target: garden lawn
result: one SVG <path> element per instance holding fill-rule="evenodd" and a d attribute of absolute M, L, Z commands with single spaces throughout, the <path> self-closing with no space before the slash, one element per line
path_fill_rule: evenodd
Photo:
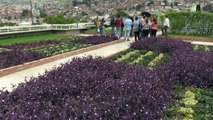
<path fill-rule="evenodd" d="M 9 38 L 0 40 L 0 45 L 9 45 L 17 43 L 21 43 L 32 42 L 36 42 L 46 40 L 53 39 L 64 38 L 65 36 L 54 34 L 50 33 L 48 34 L 34 35 L 30 36 L 26 36 L 13 38 Z"/>

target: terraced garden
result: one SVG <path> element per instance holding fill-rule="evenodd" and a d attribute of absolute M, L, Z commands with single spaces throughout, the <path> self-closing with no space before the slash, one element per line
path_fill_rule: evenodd
<path fill-rule="evenodd" d="M 213 54 L 212 47 L 204 46 L 192 45 L 188 43 L 168 38 L 152 38 L 132 43 L 129 49 L 118 54 L 108 59 L 88 57 L 82 58 L 76 58 L 71 62 L 65 64 L 60 67 L 48 72 L 44 75 L 37 78 L 32 78 L 29 82 L 19 85 L 14 91 L 10 93 L 6 91 L 0 91 L 0 119 L 31 119 L 35 120 L 44 119 L 76 119 L 87 120 L 106 119 L 115 120 L 119 119 L 124 120 L 158 120 L 163 119 L 168 120 L 212 120 L 213 118 L 213 70 Z M 42 53 L 42 48 L 36 50 Z"/>

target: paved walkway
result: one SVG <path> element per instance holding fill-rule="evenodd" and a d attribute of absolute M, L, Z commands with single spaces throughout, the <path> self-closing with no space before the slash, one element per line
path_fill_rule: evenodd
<path fill-rule="evenodd" d="M 11 91 L 12 90 L 11 86 L 13 85 L 17 85 L 20 83 L 25 82 L 25 80 L 29 80 L 31 76 L 36 77 L 40 75 L 38 74 L 42 74 L 46 71 L 44 70 L 50 70 L 54 68 L 55 67 L 57 67 L 64 63 L 72 60 L 72 58 L 77 57 L 83 57 L 91 55 L 92 56 L 98 56 L 107 57 L 124 50 L 128 49 L 131 42 L 124 42 L 120 43 L 112 45 L 98 49 L 90 51 L 80 54 L 68 57 L 69 58 L 66 58 L 58 60 L 45 64 L 41 65 L 28 69 L 18 72 L 2 77 L 0 77 L 0 89 L 5 88 L 3 89 L 7 90 Z"/>
<path fill-rule="evenodd" d="M 197 41 L 191 41 L 192 44 L 203 45 L 213 46 L 213 42 L 203 42 L 199 41 L 201 42 Z"/>

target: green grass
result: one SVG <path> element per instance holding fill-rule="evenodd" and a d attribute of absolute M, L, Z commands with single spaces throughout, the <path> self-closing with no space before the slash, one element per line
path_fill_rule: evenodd
<path fill-rule="evenodd" d="M 9 38 L 0 40 L 0 45 L 10 45 L 16 43 L 22 43 L 31 42 L 35 42 L 44 40 L 53 39 L 60 38 L 64 38 L 65 36 L 54 34 L 50 33 L 48 34 L 34 35 L 30 36 L 26 36 L 13 38 Z"/>

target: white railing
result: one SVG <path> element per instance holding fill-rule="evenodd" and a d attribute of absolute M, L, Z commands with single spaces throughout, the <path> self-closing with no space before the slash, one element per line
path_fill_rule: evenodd
<path fill-rule="evenodd" d="M 52 24 L 38 25 L 24 26 L 20 26 L 4 27 L 0 27 L 0 35 L 12 34 L 17 33 L 24 33 L 31 32 L 42 31 L 57 30 L 67 30 L 82 29 L 86 29 L 92 27 L 94 27 L 94 23 L 79 23 L 77 29 L 77 24 Z"/>

